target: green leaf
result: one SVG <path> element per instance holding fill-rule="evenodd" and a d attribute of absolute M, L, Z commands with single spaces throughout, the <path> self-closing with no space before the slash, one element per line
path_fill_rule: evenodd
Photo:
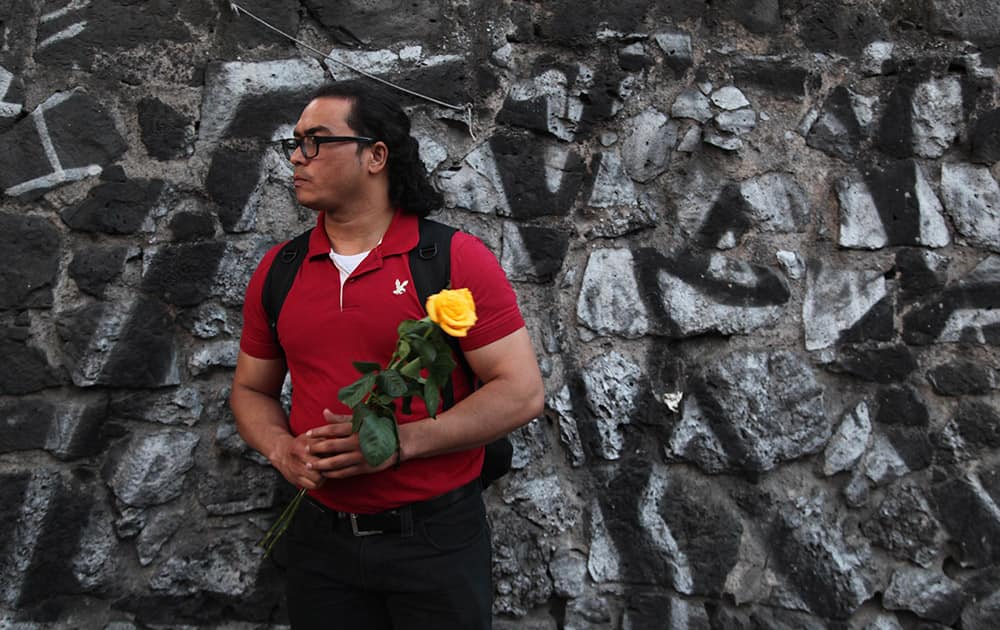
<path fill-rule="evenodd" d="M 398 341 L 396 349 L 396 356 L 399 361 L 405 361 L 409 356 L 411 352 L 411 348 L 410 343 L 405 340 L 401 338 Z"/>
<path fill-rule="evenodd" d="M 401 409 L 402 413 L 408 415 L 412 413 L 412 395 L 407 395 L 402 398 L 402 402 Z"/>
<path fill-rule="evenodd" d="M 431 381 L 429 381 L 425 384 L 423 398 L 425 402 L 429 416 L 435 418 L 440 404 L 440 393 L 437 385 Z"/>
<path fill-rule="evenodd" d="M 352 432 L 357 433 L 359 432 L 364 423 L 367 418 L 376 415 L 366 404 L 359 404 L 354 410 L 352 417 Z"/>
<path fill-rule="evenodd" d="M 421 358 L 418 357 L 409 362 L 399 370 L 400 374 L 411 379 L 416 379 L 420 377 L 421 367 L 422 367 Z"/>
<path fill-rule="evenodd" d="M 358 434 L 361 448 L 367 462 L 374 467 L 381 465 L 397 451 L 398 439 L 396 432 L 395 422 L 390 418 L 373 415 L 365 420 Z"/>
<path fill-rule="evenodd" d="M 427 366 L 429 376 L 429 380 L 434 382 L 440 387 L 448 380 L 455 368 L 456 363 L 451 354 L 450 349 L 444 348 L 438 355 L 433 363 Z"/>
<path fill-rule="evenodd" d="M 377 381 L 377 385 L 384 394 L 394 399 L 405 394 L 408 388 L 405 380 L 401 374 L 396 370 L 387 370 L 378 374 Z"/>
<path fill-rule="evenodd" d="M 417 331 L 422 331 L 418 334 L 422 334 L 423 329 L 422 320 L 409 319 L 401 321 L 397 329 L 398 336 L 402 338 L 413 334 Z"/>
<path fill-rule="evenodd" d="M 371 390 L 375 383 L 378 373 L 368 373 L 363 376 L 350 385 L 343 387 L 338 393 L 338 399 L 346 405 L 353 409 L 364 400 Z"/>
<path fill-rule="evenodd" d="M 378 371 L 381 369 L 381 365 L 377 363 L 373 362 L 355 361 L 353 365 L 360 373 L 365 374 Z"/>
<path fill-rule="evenodd" d="M 368 403 L 373 407 L 392 408 L 394 397 L 384 393 L 377 393 L 368 399 Z"/>
<path fill-rule="evenodd" d="M 413 347 L 419 354 L 425 366 L 431 364 L 436 358 L 438 353 L 435 344 L 421 337 L 418 337 L 411 340 L 411 343 Z"/>

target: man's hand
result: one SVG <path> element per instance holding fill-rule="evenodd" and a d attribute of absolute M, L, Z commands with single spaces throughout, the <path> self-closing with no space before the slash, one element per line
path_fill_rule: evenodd
<path fill-rule="evenodd" d="M 320 475 L 325 479 L 330 478 L 337 479 L 376 472 L 386 469 L 395 463 L 398 455 L 392 456 L 376 468 L 369 465 L 362 452 L 358 435 L 352 432 L 352 416 L 335 414 L 324 408 L 323 415 L 328 424 L 308 431 L 301 436 L 306 438 L 305 450 L 308 457 L 305 461 L 309 470 Z"/>
<path fill-rule="evenodd" d="M 325 478 L 317 471 L 312 468 L 312 464 L 318 459 L 309 453 L 309 444 L 311 440 L 307 433 L 296 437 L 288 436 L 280 440 L 268 457 L 273 466 L 294 486 L 311 490 L 318 488 L 323 485 Z"/>

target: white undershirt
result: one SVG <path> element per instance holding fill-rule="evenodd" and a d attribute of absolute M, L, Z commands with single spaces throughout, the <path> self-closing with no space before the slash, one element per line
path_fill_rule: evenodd
<path fill-rule="evenodd" d="M 344 255 L 338 254 L 331 248 L 329 256 L 340 273 L 341 289 L 350 275 L 359 266 L 368 255 L 371 250 L 364 251 L 357 254 L 349 255 Z"/>

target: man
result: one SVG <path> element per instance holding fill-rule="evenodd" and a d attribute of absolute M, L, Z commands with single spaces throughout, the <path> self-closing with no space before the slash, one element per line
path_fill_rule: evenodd
<path fill-rule="evenodd" d="M 264 277 L 280 246 L 269 251 L 254 274 L 247 289 L 241 345 L 230 402 L 241 436 L 295 486 L 309 490 L 286 535 L 288 609 L 293 628 L 401 629 L 406 628 L 490 628 L 492 597 L 490 537 L 478 483 L 484 445 L 530 421 L 543 410 L 543 388 L 537 362 L 513 292 L 495 258 L 478 239 L 458 231 L 451 242 L 451 288 L 470 288 L 480 318 L 460 343 L 466 360 L 481 384 L 477 389 L 460 368 L 452 375 L 455 405 L 431 420 L 421 402 L 414 399 L 411 414 L 398 413 L 400 452 L 375 469 L 366 462 L 351 428 L 350 410 L 337 400 L 338 390 L 359 378 L 352 361 L 389 362 L 399 321 L 424 317 L 409 270 L 408 253 L 418 242 L 418 218 L 439 206 L 441 197 L 429 186 L 407 115 L 389 98 L 361 82 L 341 82 L 322 88 L 304 109 L 285 147 L 294 168 L 294 187 L 299 203 L 318 212 L 307 255 L 281 310 L 274 338 L 261 303 Z M 292 406 L 287 416 L 278 400 L 287 369 L 292 378 Z"/>

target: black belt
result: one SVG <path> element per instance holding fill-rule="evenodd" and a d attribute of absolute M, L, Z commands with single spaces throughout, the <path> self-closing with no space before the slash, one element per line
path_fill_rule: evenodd
<path fill-rule="evenodd" d="M 395 509 L 372 514 L 360 514 L 336 511 L 309 497 L 310 503 L 332 518 L 334 528 L 352 532 L 356 536 L 364 536 L 387 533 L 397 533 L 403 531 L 405 523 L 410 523 L 430 516 L 453 504 L 480 492 L 481 488 L 480 482 L 477 478 L 470 482 L 446 493 L 427 500 L 411 503 Z"/>

